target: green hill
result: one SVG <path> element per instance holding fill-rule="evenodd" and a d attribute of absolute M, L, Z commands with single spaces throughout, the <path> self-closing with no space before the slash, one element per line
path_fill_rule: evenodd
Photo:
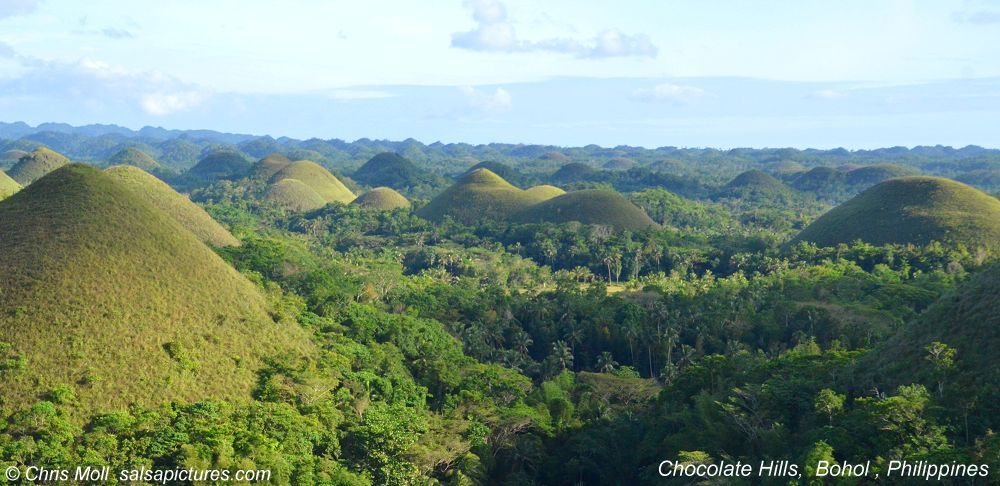
<path fill-rule="evenodd" d="M 26 186 L 50 172 L 70 162 L 68 158 L 54 151 L 44 147 L 39 147 L 29 154 L 22 157 L 6 174 L 23 186 Z"/>
<path fill-rule="evenodd" d="M 108 166 L 125 165 L 137 167 L 145 171 L 158 169 L 162 166 L 149 155 L 135 148 L 129 147 L 118 152 L 108 159 Z"/>
<path fill-rule="evenodd" d="M 275 153 L 267 156 L 255 163 L 251 169 L 249 176 L 255 178 L 267 180 L 275 175 L 279 171 L 292 164 L 292 161 L 283 155 Z"/>
<path fill-rule="evenodd" d="M 759 170 L 749 170 L 740 174 L 718 191 L 716 195 L 717 198 L 760 199 L 789 198 L 792 194 L 791 190 L 779 180 L 768 174 Z"/>
<path fill-rule="evenodd" d="M 434 221 L 439 221 L 448 216 L 464 224 L 501 221 L 532 204 L 532 198 L 522 191 L 488 169 L 477 169 L 461 178 L 457 183 L 448 188 L 415 213 L 419 216 Z"/>
<path fill-rule="evenodd" d="M 627 200 L 620 193 L 604 190 L 584 190 L 564 194 L 532 206 L 513 216 L 512 220 L 527 223 L 538 223 L 543 222 L 560 223 L 574 221 L 586 224 L 598 224 L 612 226 L 618 229 L 639 230 L 656 226 L 655 222 L 639 208 Z"/>
<path fill-rule="evenodd" d="M 859 186 L 868 187 L 893 178 L 915 175 L 919 172 L 912 168 L 891 164 L 877 164 L 879 165 L 864 166 L 848 171 L 846 174 L 847 183 L 853 186 Z"/>
<path fill-rule="evenodd" d="M 488 169 L 510 183 L 518 187 L 524 187 L 528 182 L 528 177 L 512 167 L 500 162 L 492 161 L 482 161 L 473 166 L 461 175 L 467 175 L 478 169 Z"/>
<path fill-rule="evenodd" d="M 356 197 L 342 182 L 326 169 L 312 161 L 303 160 L 292 163 L 280 170 L 271 177 L 270 182 L 277 182 L 283 179 L 298 179 L 310 187 L 323 198 L 326 203 L 334 202 L 349 203 Z"/>
<path fill-rule="evenodd" d="M 993 424 L 984 424 L 988 427 L 1000 425 L 1000 353 L 996 353 L 1000 344 L 1000 267 L 994 266 L 981 271 L 967 282 L 942 297 L 915 320 L 907 324 L 884 344 L 864 357 L 858 368 L 868 382 L 866 387 L 877 386 L 883 390 L 890 390 L 899 385 L 913 383 L 923 383 L 934 391 L 939 383 L 933 364 L 928 358 L 926 347 L 936 340 L 955 349 L 954 366 L 942 382 L 944 393 L 958 389 L 974 391 L 975 395 L 962 397 L 963 402 L 979 407 L 979 417 L 992 417 Z"/>
<path fill-rule="evenodd" d="M 594 174 L 597 170 L 585 164 L 573 162 L 562 166 L 556 172 L 549 176 L 549 180 L 558 183 L 568 183 L 584 181 Z"/>
<path fill-rule="evenodd" d="M 77 397 L 73 412 L 81 415 L 99 409 L 122 409 L 132 402 L 152 406 L 171 400 L 248 399 L 264 357 L 281 352 L 309 353 L 312 348 L 299 325 L 283 321 L 277 324 L 269 315 L 265 300 L 253 285 L 171 217 L 97 169 L 75 163 L 59 169 L 0 203 L 0 296 L 0 342 L 9 343 L 5 358 L 19 364 L 0 373 L 1 407 L 18 409 L 58 386 L 69 386 Z"/>
<path fill-rule="evenodd" d="M 427 184 L 433 184 L 437 179 L 432 173 L 419 168 L 406 158 L 395 152 L 385 152 L 377 154 L 360 167 L 352 176 L 355 181 L 370 186 L 383 186 L 398 189 L 402 189 Z"/>
<path fill-rule="evenodd" d="M 625 157 L 615 157 L 603 164 L 602 168 L 608 170 L 613 170 L 618 171 L 631 169 L 637 165 L 636 161 L 632 159 Z"/>
<path fill-rule="evenodd" d="M 803 191 L 826 193 L 834 191 L 842 190 L 846 184 L 846 175 L 842 172 L 832 168 L 826 167 L 816 167 L 795 177 L 791 183 L 792 187 L 798 190 Z"/>
<path fill-rule="evenodd" d="M 4 152 L 0 155 L 0 160 L 7 161 L 13 161 L 15 162 L 19 160 L 30 153 L 22 150 L 15 149 L 11 149 Z"/>
<path fill-rule="evenodd" d="M 227 230 L 218 223 L 203 209 L 159 179 L 137 167 L 129 165 L 112 166 L 105 171 L 108 176 L 154 206 L 172 217 L 185 228 L 193 233 L 204 242 L 217 247 L 237 246 L 241 243 Z"/>
<path fill-rule="evenodd" d="M 21 185 L 11 178 L 4 172 L 0 170 L 0 200 L 2 200 L 21 190 Z"/>
<path fill-rule="evenodd" d="M 297 179 L 282 179 L 269 186 L 265 196 L 266 200 L 275 202 L 284 208 L 295 211 L 307 211 L 320 208 L 326 205 L 325 199 L 321 196 L 307 184 Z"/>
<path fill-rule="evenodd" d="M 194 166 L 187 171 L 186 176 L 192 180 L 204 182 L 213 182 L 224 179 L 235 179 L 243 176 L 250 170 L 251 166 L 249 162 L 239 153 L 229 150 L 218 150 L 210 153 L 204 157 Z"/>
<path fill-rule="evenodd" d="M 410 202 L 403 196 L 393 189 L 386 187 L 378 187 L 359 196 L 351 203 L 362 207 L 383 210 L 390 210 L 400 208 L 406 208 L 410 207 Z"/>
<path fill-rule="evenodd" d="M 551 199 L 567 193 L 563 189 L 550 185 L 537 185 L 529 188 L 525 190 L 525 194 L 531 198 L 535 203 Z"/>
<path fill-rule="evenodd" d="M 1000 201 L 967 185 L 944 178 L 916 176 L 888 180 L 873 187 L 827 212 L 802 231 L 792 242 L 809 241 L 821 246 L 834 246 L 840 243 L 849 243 L 858 239 L 874 244 L 898 243 L 923 245 L 933 241 L 949 243 L 963 243 L 970 246 L 1000 248 Z"/>

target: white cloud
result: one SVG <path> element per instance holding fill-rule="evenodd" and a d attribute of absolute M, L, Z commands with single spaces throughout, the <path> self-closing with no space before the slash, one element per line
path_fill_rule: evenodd
<path fill-rule="evenodd" d="M 21 76 L 0 82 L 0 91 L 8 95 L 46 99 L 72 105 L 76 104 L 90 106 L 127 106 L 151 115 L 161 116 L 195 108 L 210 97 L 206 92 L 158 71 L 135 71 L 124 66 L 95 59 L 84 59 L 72 62 L 48 61 L 26 56 L 15 56 L 24 72 Z"/>
<path fill-rule="evenodd" d="M 460 89 L 466 98 L 466 102 L 470 107 L 484 111 L 493 112 L 500 112 L 509 111 L 512 107 L 512 96 L 507 90 L 498 87 L 493 93 L 486 92 L 482 92 L 472 87 L 467 86 Z"/>
<path fill-rule="evenodd" d="M 816 91 L 810 94 L 810 98 L 830 100 L 841 99 L 848 97 L 845 92 L 832 89 L 825 89 Z"/>
<path fill-rule="evenodd" d="M 395 97 L 396 95 L 390 92 L 382 90 L 366 89 L 337 89 L 339 90 L 334 90 L 328 94 L 330 98 L 339 101 L 365 100 L 376 99 L 382 99 Z"/>
<path fill-rule="evenodd" d="M 100 32 L 105 36 L 114 39 L 129 39 L 134 38 L 134 34 L 126 29 L 114 28 L 109 27 L 101 30 Z"/>
<path fill-rule="evenodd" d="M 586 40 L 563 38 L 553 38 L 534 41 L 522 40 L 518 38 L 513 25 L 508 19 L 505 6 L 497 0 L 466 0 L 463 5 L 472 10 L 472 16 L 478 25 L 472 30 L 452 34 L 451 46 L 476 51 L 499 52 L 514 52 L 545 51 L 572 54 L 582 58 L 626 57 L 630 56 L 647 57 L 656 57 L 658 49 L 645 34 L 626 34 L 614 29 L 605 30 L 593 38 Z"/>
<path fill-rule="evenodd" d="M 177 112 L 186 111 L 199 105 L 204 102 L 207 98 L 206 94 L 196 91 L 183 91 L 185 92 L 165 93 L 155 93 L 144 95 L 140 101 L 140 105 L 146 113 L 156 116 L 160 116 L 169 115 Z"/>
<path fill-rule="evenodd" d="M 0 59 L 5 58 L 14 58 L 17 54 L 15 50 L 10 46 L 4 42 L 0 41 Z"/>
<path fill-rule="evenodd" d="M 38 7 L 40 0 L 0 0 L 0 18 L 11 17 L 30 13 Z"/>
<path fill-rule="evenodd" d="M 651 88 L 635 90 L 632 94 L 633 98 L 644 101 L 666 102 L 677 103 L 690 103 L 707 95 L 706 91 L 700 88 L 689 86 L 679 85 L 667 83 L 662 83 Z"/>

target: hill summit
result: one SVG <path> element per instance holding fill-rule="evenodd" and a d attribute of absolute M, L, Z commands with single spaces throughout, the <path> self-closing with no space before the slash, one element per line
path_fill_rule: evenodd
<path fill-rule="evenodd" d="M 352 176 L 355 181 L 370 186 L 384 186 L 396 189 L 403 189 L 420 185 L 433 183 L 436 179 L 433 174 L 416 166 L 409 160 L 396 152 L 384 152 L 374 156 L 359 168 Z"/>
<path fill-rule="evenodd" d="M 378 187 L 363 194 L 350 203 L 352 204 L 371 209 L 388 210 L 410 207 L 410 203 L 406 198 L 396 191 L 387 187 Z"/>
<path fill-rule="evenodd" d="M 204 210 L 185 196 L 177 192 L 161 180 L 137 167 L 128 165 L 112 166 L 106 170 L 107 175 L 125 187 L 132 191 L 139 197 L 148 200 L 151 204 L 172 217 L 185 228 L 193 233 L 204 242 L 217 247 L 237 246 L 241 243 L 227 230 L 218 223 Z"/>
<path fill-rule="evenodd" d="M 44 147 L 39 147 L 32 152 L 24 156 L 8 171 L 8 175 L 22 186 L 26 186 L 50 172 L 69 163 L 69 159 L 55 151 Z"/>
<path fill-rule="evenodd" d="M 538 223 L 542 222 L 559 223 L 575 221 L 585 224 L 605 225 L 634 231 L 656 226 L 655 222 L 642 210 L 616 192 L 607 190 L 583 190 L 564 194 L 534 205 L 514 215 L 512 220 L 527 223 Z"/>
<path fill-rule="evenodd" d="M 523 191 L 489 170 L 481 168 L 464 175 L 458 182 L 448 188 L 415 213 L 419 216 L 434 221 L 439 221 L 449 216 L 459 222 L 466 224 L 506 220 L 511 215 L 531 205 L 535 201 Z"/>
<path fill-rule="evenodd" d="M 894 179 L 880 183 L 827 212 L 802 231 L 792 242 L 809 241 L 821 246 L 830 246 L 860 240 L 876 245 L 893 243 L 922 245 L 935 241 L 954 244 L 959 243 L 974 247 L 1000 248 L 1000 201 L 974 188 L 952 180 L 936 177 L 914 176 Z"/>
<path fill-rule="evenodd" d="M 134 166 L 146 171 L 157 169 L 161 167 L 159 163 L 146 153 L 136 148 L 129 147 L 118 152 L 108 159 L 108 164 L 112 166 L 119 165 L 123 165 Z"/>
<path fill-rule="evenodd" d="M 356 197 L 344 184 L 325 168 L 314 162 L 307 160 L 302 160 L 292 163 L 275 173 L 269 180 L 273 183 L 286 179 L 294 179 L 300 181 L 314 190 L 327 203 L 336 202 L 349 203 Z"/>
<path fill-rule="evenodd" d="M 101 171 L 85 165 L 73 164 L 58 169 L 0 203 L 0 334 L 7 358 L 20 365 L 0 372 L 1 406 L 10 409 L 24 408 L 57 386 L 70 386 L 76 397 L 75 413 L 124 408 L 131 402 L 151 406 L 170 400 L 191 401 L 207 399 L 248 400 L 264 357 L 283 352 L 310 353 L 311 347 L 301 328 L 292 322 L 276 322 L 269 316 L 265 299 L 253 285 L 171 217 Z"/>

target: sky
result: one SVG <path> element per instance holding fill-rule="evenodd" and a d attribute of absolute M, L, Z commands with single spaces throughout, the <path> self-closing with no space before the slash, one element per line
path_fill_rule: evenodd
<path fill-rule="evenodd" d="M 112 0 L 0 0 L 0 121 L 95 123 L 225 131 L 300 138 L 380 139 L 483 143 L 495 142 L 617 146 L 868 148 L 901 145 L 1000 145 L 1000 0 L 919 1 L 915 0 L 811 1 L 624 0 L 617 2 L 578 0 L 368 0 L 364 2 L 333 0 L 174 0 L 167 2 Z"/>

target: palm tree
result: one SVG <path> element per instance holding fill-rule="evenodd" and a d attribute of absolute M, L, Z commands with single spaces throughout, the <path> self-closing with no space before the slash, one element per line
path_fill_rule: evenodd
<path fill-rule="evenodd" d="M 565 341 L 559 340 L 554 343 L 552 348 L 553 356 L 556 362 L 561 368 L 563 370 L 572 369 L 574 357 L 572 351 Z"/>
<path fill-rule="evenodd" d="M 613 355 L 609 352 L 606 351 L 601 353 L 597 360 L 597 367 L 599 372 L 604 373 L 612 373 L 619 364 L 613 359 Z"/>

